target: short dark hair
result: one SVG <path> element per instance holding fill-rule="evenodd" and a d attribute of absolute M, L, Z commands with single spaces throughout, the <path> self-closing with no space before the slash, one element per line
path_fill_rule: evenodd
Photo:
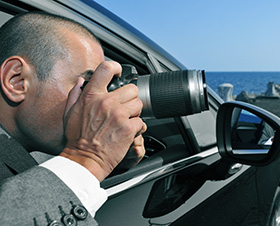
<path fill-rule="evenodd" d="M 12 18 L 0 28 L 0 64 L 2 64 L 8 57 L 16 55 L 20 56 L 27 60 L 35 67 L 37 75 L 40 80 L 43 80 L 47 78 L 52 70 L 55 63 L 58 59 L 64 59 L 67 55 L 67 45 L 65 41 L 66 37 L 61 33 L 59 28 L 68 28 L 76 33 L 80 34 L 98 41 L 93 32 L 83 25 L 71 19 L 56 15 L 43 12 L 29 12 L 20 14 Z"/>

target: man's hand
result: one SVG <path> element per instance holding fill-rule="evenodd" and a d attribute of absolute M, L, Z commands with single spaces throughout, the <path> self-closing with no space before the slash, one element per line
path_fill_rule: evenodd
<path fill-rule="evenodd" d="M 117 166 L 116 170 L 126 170 L 135 166 L 141 161 L 145 154 L 144 140 L 141 134 L 135 138 L 133 143 L 129 149 L 129 150 L 124 158 L 121 163 Z"/>
<path fill-rule="evenodd" d="M 60 155 L 75 161 L 88 169 L 100 181 L 107 177 L 118 164 L 122 161 L 130 147 L 133 142 L 136 144 L 136 150 L 137 159 L 141 159 L 145 153 L 141 134 L 146 131 L 146 125 L 139 116 L 142 109 L 142 103 L 138 96 L 138 88 L 134 85 L 130 84 L 122 87 L 109 93 L 107 91 L 107 86 L 114 76 L 120 76 L 121 72 L 121 66 L 115 62 L 104 62 L 99 65 L 88 84 L 81 94 L 80 87 L 82 86 L 83 80 L 78 81 L 77 85 L 73 88 L 69 95 L 68 102 L 66 105 L 64 121 L 66 139 L 67 143 L 65 148 Z"/>

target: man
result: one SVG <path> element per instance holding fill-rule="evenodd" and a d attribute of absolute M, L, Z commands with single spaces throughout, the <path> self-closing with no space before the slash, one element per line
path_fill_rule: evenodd
<path fill-rule="evenodd" d="M 121 66 L 115 62 L 104 62 L 104 56 L 102 48 L 92 33 L 85 27 L 67 19 L 44 13 L 34 13 L 21 14 L 13 18 L 0 29 L 0 79 L 1 85 L 0 108 L 0 122 L 2 126 L 0 132 L 0 175 L 1 179 L 0 196 L 0 225 L 60 225 L 78 222 L 79 225 L 95 225 L 92 217 L 106 199 L 106 192 L 100 188 L 99 182 L 106 178 L 119 163 L 125 167 L 132 166 L 139 162 L 145 151 L 141 134 L 146 130 L 146 126 L 139 116 L 143 105 L 138 97 L 138 88 L 133 85 L 128 85 L 109 93 L 106 87 L 114 76 L 120 76 Z M 30 155 L 31 151 L 39 151 L 58 156 L 38 166 L 36 162 Z M 81 88 L 85 80 L 89 81 L 82 92 Z"/>

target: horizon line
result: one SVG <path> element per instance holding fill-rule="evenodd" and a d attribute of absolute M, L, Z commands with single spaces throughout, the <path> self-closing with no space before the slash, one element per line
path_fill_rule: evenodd
<path fill-rule="evenodd" d="M 254 70 L 250 71 L 243 70 L 245 71 L 237 70 L 236 71 L 230 70 L 220 70 L 222 71 L 216 70 L 208 70 L 204 69 L 205 72 L 271 72 L 275 72 L 280 73 L 280 69 L 279 71 L 267 71 L 263 70 L 263 71 L 262 70 L 258 71 Z"/>

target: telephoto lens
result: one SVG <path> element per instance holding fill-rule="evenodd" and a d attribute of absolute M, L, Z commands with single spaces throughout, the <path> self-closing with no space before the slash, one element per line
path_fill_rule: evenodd
<path fill-rule="evenodd" d="M 190 70 L 186 70 L 174 71 L 144 75 L 138 75 L 136 70 L 133 66 L 127 65 L 123 65 L 123 73 L 121 78 L 114 78 L 108 87 L 108 91 L 111 91 L 124 85 L 130 83 L 134 83 L 139 88 L 139 97 L 143 104 L 143 109 L 141 115 L 144 118 L 163 118 L 185 116 L 190 115 L 204 111 L 209 110 L 208 101 L 208 96 L 205 75 L 204 71 Z"/>
<path fill-rule="evenodd" d="M 190 115 L 204 111 L 209 109 L 208 102 L 207 87 L 205 81 L 205 76 L 203 71 L 187 70 L 182 71 L 175 71 L 156 74 L 141 76 L 138 77 L 137 84 L 139 91 L 139 97 L 143 103 L 142 117 L 148 117 L 162 118 L 182 116 Z"/>

